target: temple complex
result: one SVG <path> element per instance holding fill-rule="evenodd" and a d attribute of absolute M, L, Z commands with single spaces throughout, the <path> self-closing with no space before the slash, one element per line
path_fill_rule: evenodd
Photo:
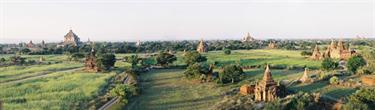
<path fill-rule="evenodd" d="M 200 53 L 207 52 L 208 50 L 208 45 L 202 40 L 204 39 L 200 40 L 200 43 L 198 44 L 197 51 Z"/>
<path fill-rule="evenodd" d="M 86 56 L 85 62 L 85 66 L 84 70 L 90 72 L 99 72 L 101 71 L 100 67 L 97 66 L 96 61 L 96 57 L 95 53 L 96 54 L 94 49 L 92 49 L 90 55 Z"/>
<path fill-rule="evenodd" d="M 30 40 L 28 44 L 25 46 L 28 48 L 34 48 L 34 43 Z"/>
<path fill-rule="evenodd" d="M 270 69 L 269 70 L 269 65 L 267 65 L 264 75 L 262 80 L 255 85 L 255 89 L 254 91 L 255 97 L 255 101 L 271 101 L 275 100 L 278 96 L 277 97 L 278 88 L 277 83 L 272 79 L 272 75 Z"/>
<path fill-rule="evenodd" d="M 276 47 L 276 43 L 274 41 L 270 41 L 269 45 L 268 43 L 268 48 L 271 49 L 275 49 Z"/>
<path fill-rule="evenodd" d="M 319 49 L 318 45 L 316 45 L 314 49 L 312 54 L 311 59 L 316 60 L 321 60 L 323 57 Z"/>
<path fill-rule="evenodd" d="M 251 35 L 250 37 L 250 33 L 249 34 L 248 32 L 246 36 L 242 38 L 242 42 L 248 42 L 255 41 L 255 40 Z"/>
<path fill-rule="evenodd" d="M 74 46 L 79 46 L 81 42 L 80 43 L 80 38 L 71 30 L 69 30 L 69 31 L 64 37 L 63 45 L 65 46 L 69 45 Z"/>
<path fill-rule="evenodd" d="M 340 41 L 336 44 L 334 40 L 332 40 L 330 45 L 325 52 L 323 56 L 323 57 L 328 58 L 346 59 L 348 59 L 355 54 L 357 53 L 355 51 L 350 49 L 350 47 L 345 47 L 344 42 L 343 44 L 342 40 L 338 40 Z"/>

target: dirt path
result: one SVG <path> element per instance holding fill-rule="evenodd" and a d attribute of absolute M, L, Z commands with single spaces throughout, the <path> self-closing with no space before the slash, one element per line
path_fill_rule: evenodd
<path fill-rule="evenodd" d="M 206 110 L 214 104 L 222 99 L 222 95 L 223 87 L 217 87 L 216 84 L 210 83 L 202 83 L 193 82 L 184 78 L 183 71 L 185 70 L 179 69 L 165 69 L 163 70 L 154 70 L 147 73 L 141 74 L 141 78 L 139 86 L 141 90 L 140 96 L 135 97 L 129 100 L 129 102 L 125 109 L 130 110 L 184 110 Z"/>
<path fill-rule="evenodd" d="M 73 68 L 71 69 L 64 70 L 58 71 L 53 71 L 45 72 L 38 74 L 33 75 L 20 78 L 16 79 L 8 80 L 1 82 L 0 83 L 1 84 L 13 83 L 17 83 L 28 80 L 33 79 L 41 78 L 45 77 L 49 74 L 59 72 L 63 73 L 76 71 L 81 69 L 83 68 Z"/>

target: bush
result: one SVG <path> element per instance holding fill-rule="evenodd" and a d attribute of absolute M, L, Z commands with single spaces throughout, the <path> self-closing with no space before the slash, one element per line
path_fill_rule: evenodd
<path fill-rule="evenodd" d="M 188 66 L 185 72 L 184 71 L 185 77 L 190 78 L 198 78 L 203 74 L 207 74 L 209 71 L 209 65 L 204 63 L 195 63 L 195 64 Z"/>
<path fill-rule="evenodd" d="M 321 68 L 324 70 L 331 70 L 335 69 L 338 65 L 338 63 L 334 62 L 333 59 L 329 58 L 325 58 L 322 62 L 321 64 Z"/>
<path fill-rule="evenodd" d="M 365 59 L 361 56 L 357 55 L 358 56 L 354 56 L 349 59 L 347 64 L 347 68 L 350 69 L 348 70 L 354 73 L 356 73 L 358 69 L 359 68 L 366 65 L 366 63 Z"/>
<path fill-rule="evenodd" d="M 335 85 L 339 84 L 339 78 L 335 76 L 331 77 L 329 81 L 331 83 L 329 84 L 334 84 Z"/>
<path fill-rule="evenodd" d="M 301 56 L 311 56 L 312 54 L 312 52 L 310 51 L 303 51 L 299 54 L 301 54 Z"/>
<path fill-rule="evenodd" d="M 231 54 L 231 50 L 229 49 L 224 49 L 224 54 L 229 55 Z"/>
<path fill-rule="evenodd" d="M 25 64 L 26 61 L 25 60 L 27 59 L 20 56 L 13 56 L 9 58 L 11 59 L 9 60 L 13 63 L 11 64 L 17 65 L 21 65 Z"/>
<path fill-rule="evenodd" d="M 120 84 L 116 85 L 113 89 L 111 89 L 110 93 L 112 97 L 118 97 L 123 104 L 124 102 L 125 106 L 128 102 L 128 100 L 127 99 L 136 94 L 136 88 L 133 86 L 125 84 Z"/>
<path fill-rule="evenodd" d="M 116 59 L 114 54 L 100 54 L 100 56 L 98 56 L 96 64 L 102 69 L 104 70 L 108 70 L 112 67 L 113 67 L 116 61 Z"/>
<path fill-rule="evenodd" d="M 222 70 L 219 74 L 220 82 L 223 83 L 233 83 L 239 81 L 240 81 L 241 78 L 244 72 L 243 71 L 241 67 L 240 66 L 231 64 L 232 65 L 225 65 Z"/>
<path fill-rule="evenodd" d="M 207 58 L 206 57 L 201 55 L 201 54 L 196 51 L 190 51 L 186 53 L 184 58 L 185 62 L 187 65 L 191 65 L 193 64 L 207 61 Z"/>
<path fill-rule="evenodd" d="M 80 53 L 73 53 L 70 57 L 70 59 L 68 60 L 74 61 L 78 61 L 78 60 L 83 58 L 86 56 L 84 54 Z"/>
<path fill-rule="evenodd" d="M 163 66 L 167 66 L 167 65 L 172 63 L 177 60 L 177 57 L 175 55 L 168 53 L 164 52 L 160 52 L 162 53 L 159 53 L 156 57 L 157 64 L 159 64 Z"/>

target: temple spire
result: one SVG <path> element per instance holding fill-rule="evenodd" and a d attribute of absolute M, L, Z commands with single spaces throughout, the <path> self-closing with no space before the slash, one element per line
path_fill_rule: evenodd
<path fill-rule="evenodd" d="M 273 81 L 272 76 L 272 74 L 269 68 L 269 65 L 267 64 L 264 74 L 263 79 L 263 81 L 270 82 L 268 81 Z"/>

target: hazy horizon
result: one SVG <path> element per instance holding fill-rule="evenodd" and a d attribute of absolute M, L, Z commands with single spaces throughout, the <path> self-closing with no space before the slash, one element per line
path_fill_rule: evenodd
<path fill-rule="evenodd" d="M 202 38 L 210 40 L 219 39 L 240 39 L 248 32 L 257 39 L 308 39 L 355 38 L 357 35 L 369 38 L 375 38 L 375 1 L 371 0 L 320 0 L 316 1 L 298 0 L 281 0 L 277 1 L 269 0 L 236 0 L 232 1 L 226 0 L 148 0 L 112 0 L 108 1 L 102 0 L 81 0 L 77 1 L 67 0 L 63 1 L 59 0 L 0 0 L 0 43 L 10 43 L 27 42 L 31 40 L 37 43 L 43 40 L 50 42 L 59 42 L 63 40 L 63 36 L 72 28 L 75 33 L 81 38 L 81 41 L 85 41 L 89 38 L 94 41 L 135 41 L 139 40 L 143 41 L 158 40 L 197 40 Z"/>

